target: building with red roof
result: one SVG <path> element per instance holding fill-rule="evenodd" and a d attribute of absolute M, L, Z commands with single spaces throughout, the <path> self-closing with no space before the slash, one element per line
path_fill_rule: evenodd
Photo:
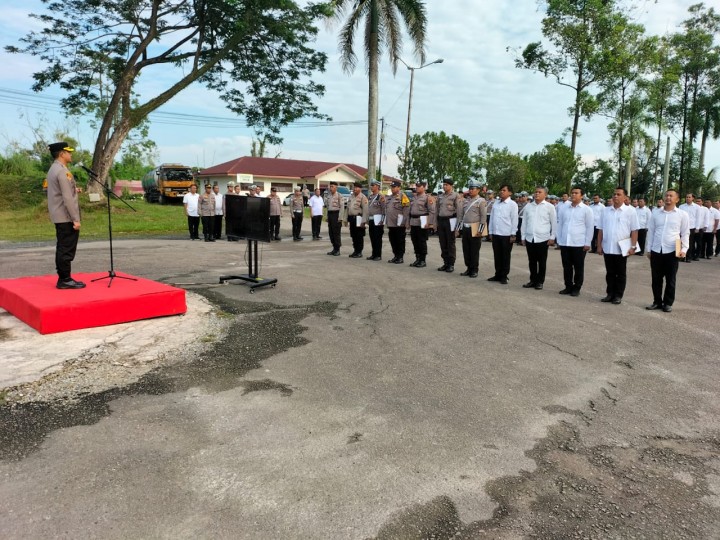
<path fill-rule="evenodd" d="M 242 191 L 247 191 L 250 185 L 255 185 L 260 187 L 264 195 L 269 194 L 271 188 L 276 187 L 279 193 L 291 193 L 295 186 L 306 186 L 311 192 L 316 188 L 326 189 L 330 181 L 336 181 L 339 185 L 351 188 L 353 183 L 358 181 L 366 183 L 367 169 L 358 165 L 342 163 L 245 156 L 201 170 L 197 176 L 201 183 L 219 184 L 223 193 L 229 182 L 239 183 Z M 384 175 L 382 184 L 389 184 L 394 178 Z"/>

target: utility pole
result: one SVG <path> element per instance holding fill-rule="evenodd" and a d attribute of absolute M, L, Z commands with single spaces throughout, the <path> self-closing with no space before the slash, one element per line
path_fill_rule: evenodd
<path fill-rule="evenodd" d="M 384 131 L 385 121 L 383 116 L 380 120 L 381 124 L 380 138 L 379 153 L 379 162 L 377 171 L 380 178 L 382 179 L 382 159 L 383 155 L 384 139 Z M 369 178 L 368 181 L 369 182 L 375 179 Z M 368 185 L 368 189 L 370 189 L 370 185 Z M 381 189 L 382 187 L 382 180 L 381 181 Z"/>

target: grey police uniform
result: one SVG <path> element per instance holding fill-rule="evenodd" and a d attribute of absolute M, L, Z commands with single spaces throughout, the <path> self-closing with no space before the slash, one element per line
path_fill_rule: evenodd
<path fill-rule="evenodd" d="M 472 277 L 477 277 L 479 269 L 479 259 L 482 237 L 472 235 L 472 224 L 478 223 L 478 233 L 481 233 L 485 226 L 487 219 L 486 201 L 478 195 L 474 198 L 468 198 L 464 200 L 464 205 L 459 232 L 462 240 L 463 253 L 466 270 L 463 274 Z"/>
<path fill-rule="evenodd" d="M 304 213 L 304 200 L 300 191 L 296 191 L 291 200 L 290 204 L 291 208 L 291 212 L 293 239 L 297 241 L 302 239 L 301 234 L 301 230 Z"/>
<path fill-rule="evenodd" d="M 405 250 L 405 242 L 406 228 L 410 213 L 410 207 L 409 202 L 405 205 L 401 204 L 404 193 L 400 192 L 396 195 L 391 195 L 386 198 L 386 217 L 385 222 L 388 227 L 388 234 L 394 258 L 387 262 L 402 264 Z M 398 225 L 399 217 L 403 217 L 401 223 Z"/>
<path fill-rule="evenodd" d="M 426 193 L 415 195 L 410 204 L 408 228 L 410 229 L 410 234 L 416 258 L 415 262 L 410 265 L 424 268 L 427 254 L 427 242 L 430 228 L 435 225 L 435 218 L 434 203 L 431 197 Z M 426 228 L 421 228 L 421 217 L 426 217 Z"/>
<path fill-rule="evenodd" d="M 384 234 L 384 224 L 383 222 L 386 210 L 386 197 L 379 192 L 376 194 L 370 194 L 368 201 L 368 211 L 369 233 L 372 249 L 372 255 L 366 258 L 372 260 L 380 260 L 382 256 L 382 238 Z M 380 215 L 379 223 L 375 224 L 375 215 Z"/>
<path fill-rule="evenodd" d="M 48 184 L 47 193 L 48 210 L 51 221 L 55 224 L 57 241 L 55 260 L 58 277 L 61 281 L 71 280 L 71 264 L 75 257 L 80 231 L 73 228 L 73 222 L 80 222 L 80 211 L 75 180 L 72 174 L 64 164 L 55 159 L 48 172 L 47 179 Z"/>
<path fill-rule="evenodd" d="M 325 204 L 327 211 L 328 233 L 333 249 L 329 254 L 338 254 L 341 246 L 341 224 L 340 215 L 343 209 L 344 202 L 340 193 L 336 192 L 333 194 L 327 192 Z"/>
<path fill-rule="evenodd" d="M 436 210 L 438 234 L 443 262 L 441 269 L 448 270 L 454 267 L 456 257 L 455 232 L 450 226 L 450 218 L 458 218 L 462 212 L 463 204 L 463 196 L 457 192 L 453 191 L 449 194 L 443 193 L 439 194 L 436 206 Z"/>
<path fill-rule="evenodd" d="M 357 196 L 353 193 L 349 198 L 347 210 L 348 220 L 350 233 L 353 245 L 353 253 L 349 256 L 356 258 L 362 256 L 364 245 L 365 228 L 368 220 L 369 214 L 368 199 L 362 192 Z M 361 216 L 361 226 L 357 225 L 357 216 Z"/>
<path fill-rule="evenodd" d="M 199 196 L 199 212 L 201 217 L 203 230 L 204 239 L 208 242 L 215 241 L 213 230 L 216 204 L 215 199 L 215 194 L 211 192 L 212 193 L 204 193 Z"/>

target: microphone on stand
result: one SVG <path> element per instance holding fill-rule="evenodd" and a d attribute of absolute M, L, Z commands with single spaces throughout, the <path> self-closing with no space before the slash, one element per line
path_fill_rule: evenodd
<path fill-rule="evenodd" d="M 85 166 L 84 163 L 81 162 L 77 164 L 77 165 L 89 174 L 95 177 L 98 177 L 97 173 L 96 173 L 91 169 Z"/>

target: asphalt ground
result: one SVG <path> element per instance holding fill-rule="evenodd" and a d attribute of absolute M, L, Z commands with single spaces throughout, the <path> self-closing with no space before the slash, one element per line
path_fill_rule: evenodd
<path fill-rule="evenodd" d="M 278 278 L 277 286 L 249 294 L 247 286 L 234 282 L 219 286 L 219 276 L 246 271 L 244 242 L 207 243 L 182 239 L 126 240 L 115 243 L 115 270 L 182 286 L 205 297 L 231 320 L 227 334 L 190 362 L 156 369 L 133 384 L 86 396 L 71 405 L 58 400 L 26 406 L 4 405 L 0 430 L 13 434 L 0 458 L 0 528 L 6 538 L 523 538 L 720 538 L 720 412 L 718 362 L 720 358 L 720 258 L 680 265 L 676 305 L 671 315 L 643 309 L 651 301 L 649 261 L 641 256 L 628 260 L 628 288 L 621 306 L 599 303 L 605 288 L 602 257 L 587 255 L 585 285 L 579 298 L 557 295 L 563 284 L 559 251 L 550 250 L 545 290 L 523 289 L 528 273 L 524 248 L 514 248 L 509 286 L 492 283 L 492 248 L 483 243 L 479 279 L 465 277 L 434 270 L 441 264 L 437 239 L 431 238 L 427 269 L 409 268 L 413 258 L 409 236 L 404 266 L 388 264 L 389 243 L 385 235 L 382 263 L 350 258 L 350 240 L 345 229 L 341 257 L 330 257 L 325 227 L 322 241 L 305 240 L 293 243 L 284 219 L 284 241 L 261 246 L 261 276 Z M 12 246 L 0 245 L 0 278 L 53 273 L 53 245 Z M 100 271 L 108 268 L 107 242 L 81 242 L 73 271 Z M 174 317 L 156 321 L 171 343 Z"/>

